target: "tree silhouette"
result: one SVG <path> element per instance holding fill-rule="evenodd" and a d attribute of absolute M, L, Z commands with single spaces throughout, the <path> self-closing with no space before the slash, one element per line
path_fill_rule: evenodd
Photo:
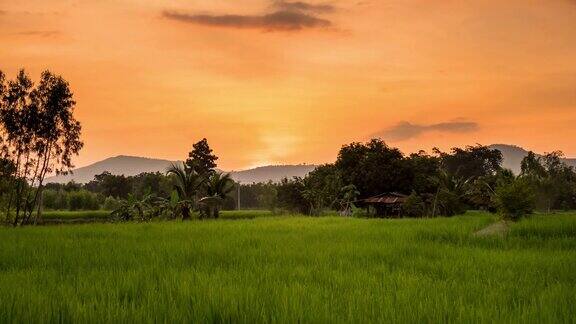
<path fill-rule="evenodd" d="M 13 186 L 8 205 L 8 214 L 13 205 L 15 209 L 14 225 L 34 222 L 41 217 L 39 200 L 41 196 L 46 175 L 51 173 L 66 174 L 73 168 L 72 157 L 78 153 L 84 145 L 80 139 L 81 125 L 73 116 L 75 104 L 68 82 L 61 77 L 48 71 L 42 72 L 40 80 L 36 88 L 24 70 L 20 70 L 15 79 L 6 84 L 4 75 L 0 73 L 0 130 L 3 140 L 2 157 L 11 161 L 15 166 Z M 32 214 L 37 207 L 37 212 L 34 218 Z"/>
<path fill-rule="evenodd" d="M 189 157 L 186 161 L 186 165 L 200 175 L 207 176 L 211 173 L 213 173 L 217 165 L 215 161 L 219 158 L 216 155 L 212 154 L 212 150 L 209 146 L 206 137 L 200 141 L 194 144 L 193 145 L 193 150 L 189 153 Z"/>

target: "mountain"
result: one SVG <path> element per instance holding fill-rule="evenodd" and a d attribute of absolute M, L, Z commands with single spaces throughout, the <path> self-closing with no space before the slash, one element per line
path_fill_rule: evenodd
<path fill-rule="evenodd" d="M 529 152 L 523 148 L 513 145 L 503 144 L 494 144 L 489 146 L 492 149 L 496 149 L 502 152 L 503 158 L 503 167 L 506 168 L 511 169 L 515 174 L 519 174 L 521 170 L 521 161 L 527 156 Z M 570 166 L 576 167 L 576 159 L 572 158 L 566 158 L 562 161 Z"/>
<path fill-rule="evenodd" d="M 232 178 L 236 181 L 244 184 L 273 181 L 278 183 L 281 179 L 286 177 L 291 178 L 295 176 L 299 177 L 303 177 L 316 168 L 316 165 L 303 165 L 287 165 L 267 166 L 259 167 L 252 169 L 241 171 L 232 171 L 231 174 Z"/>
<path fill-rule="evenodd" d="M 47 183 L 66 183 L 70 181 L 74 181 L 78 183 L 86 183 L 93 180 L 94 176 L 107 171 L 113 174 L 118 175 L 133 176 L 145 172 L 160 172 L 164 173 L 171 164 L 183 162 L 130 156 L 116 156 L 95 163 L 87 166 L 75 169 L 72 174 L 61 176 L 56 176 L 45 179 Z M 302 177 L 306 175 L 316 167 L 315 165 L 279 165 L 277 166 L 266 166 L 240 171 L 234 171 L 230 172 L 233 179 L 241 183 L 247 184 L 255 182 L 266 182 L 270 181 L 277 182 L 286 177 L 290 178 L 295 176 Z"/>

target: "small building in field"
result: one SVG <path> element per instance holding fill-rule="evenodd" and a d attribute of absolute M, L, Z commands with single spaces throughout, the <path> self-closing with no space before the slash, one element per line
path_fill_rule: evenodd
<path fill-rule="evenodd" d="M 402 208 L 408 197 L 408 196 L 399 193 L 393 192 L 391 193 L 385 193 L 357 201 L 356 204 L 367 209 L 369 213 L 373 213 L 379 217 L 401 217 Z"/>

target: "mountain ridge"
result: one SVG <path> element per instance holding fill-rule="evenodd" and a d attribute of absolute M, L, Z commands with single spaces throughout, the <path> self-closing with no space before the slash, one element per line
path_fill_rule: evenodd
<path fill-rule="evenodd" d="M 72 181 L 79 183 L 86 183 L 93 180 L 94 176 L 107 171 L 115 175 L 135 176 L 135 175 L 146 172 L 160 172 L 164 173 L 170 165 L 184 163 L 181 161 L 177 161 L 125 155 L 117 155 L 73 170 L 73 173 L 66 175 L 53 176 L 46 179 L 46 183 L 66 183 Z M 300 164 L 298 165 L 272 165 L 262 166 L 244 170 L 232 171 L 223 171 L 229 172 L 234 180 L 244 184 L 273 181 L 277 182 L 286 177 L 290 178 L 295 176 L 300 177 L 304 177 L 317 166 L 310 164 Z"/>
<path fill-rule="evenodd" d="M 94 176 L 106 171 L 116 175 L 133 176 L 145 172 L 165 172 L 170 165 L 182 163 L 182 161 L 173 161 L 169 160 L 125 155 L 117 155 L 74 170 L 74 173 L 63 176 L 56 176 L 48 178 L 46 182 L 66 183 L 70 181 L 74 181 L 78 183 L 86 183 L 92 180 Z M 300 177 L 304 177 L 318 165 L 304 164 L 292 165 L 288 164 L 286 165 L 270 165 L 257 167 L 249 169 L 229 172 L 234 180 L 244 184 L 273 181 L 277 182 L 286 177 L 290 178 L 295 176 Z M 516 174 L 520 174 L 520 165 L 523 158 L 527 155 L 529 151 L 517 145 L 503 144 L 493 144 L 487 146 L 492 149 L 497 149 L 501 151 L 504 158 L 502 167 L 510 169 Z M 563 160 L 566 164 L 576 167 L 576 158 L 564 158 Z"/>

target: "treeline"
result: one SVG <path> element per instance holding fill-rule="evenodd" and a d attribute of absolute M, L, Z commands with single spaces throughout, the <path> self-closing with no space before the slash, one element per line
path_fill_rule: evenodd
<path fill-rule="evenodd" d="M 352 143 L 342 147 L 335 162 L 320 166 L 303 178 L 284 179 L 279 183 L 234 184 L 223 198 L 221 209 L 235 209 L 239 206 L 245 209 L 265 209 L 317 215 L 327 211 L 339 211 L 345 214 L 358 213 L 368 215 L 375 212 L 362 203 L 363 199 L 387 193 L 398 193 L 408 196 L 402 207 L 401 216 L 417 217 L 451 216 L 473 209 L 485 210 L 493 212 L 500 211 L 512 218 L 528 213 L 535 209 L 544 211 L 576 209 L 576 171 L 562 162 L 560 151 L 539 156 L 531 152 L 522 162 L 521 174 L 515 175 L 509 170 L 502 168 L 502 153 L 481 145 L 454 148 L 446 153 L 435 148 L 431 154 L 422 151 L 408 155 L 376 138 L 366 143 Z M 174 189 L 173 175 L 158 173 L 146 173 L 131 177 L 120 176 L 103 173 L 87 184 L 49 185 L 45 194 L 44 207 L 51 209 L 115 209 L 120 202 L 131 196 L 140 199 L 149 195 L 169 199 Z"/>
<path fill-rule="evenodd" d="M 314 215 L 329 210 L 339 210 L 348 213 L 352 211 L 369 214 L 370 210 L 358 210 L 366 205 L 362 203 L 363 199 L 387 193 L 397 193 L 407 195 L 407 200 L 402 207 L 401 216 L 420 217 L 449 216 L 463 213 L 470 209 L 484 210 L 494 212 L 499 211 L 505 217 L 514 219 L 534 211 L 568 210 L 576 208 L 576 173 L 574 168 L 562 163 L 562 152 L 554 152 L 539 156 L 531 151 L 522 162 L 521 173 L 517 175 L 502 167 L 503 158 L 501 152 L 481 145 L 454 148 L 445 153 L 435 148 L 431 154 L 422 151 L 405 156 L 398 148 L 390 147 L 378 138 L 365 143 L 352 143 L 342 147 L 335 162 L 321 166 L 303 178 L 284 179 L 280 184 L 258 184 L 242 187 L 242 192 L 252 198 L 250 206 L 265 208 L 277 208 Z"/>

